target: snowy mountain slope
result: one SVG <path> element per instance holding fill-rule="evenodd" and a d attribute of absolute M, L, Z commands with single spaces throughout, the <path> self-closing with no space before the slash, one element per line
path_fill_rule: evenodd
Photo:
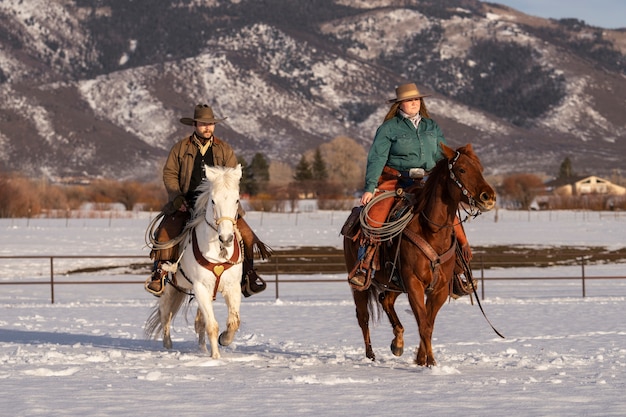
<path fill-rule="evenodd" d="M 302 153 L 342 135 L 352 137 L 367 149 L 393 95 L 394 85 L 410 80 L 432 96 L 426 103 L 453 146 L 472 142 L 489 173 L 529 171 L 554 175 L 565 156 L 570 158 L 576 171 L 606 175 L 621 167 L 620 155 L 626 154 L 626 83 L 625 32 L 595 28 L 574 20 L 553 21 L 531 17 L 504 6 L 471 0 L 381 0 L 370 2 L 355 0 L 309 0 L 176 1 L 166 2 L 102 0 L 94 4 L 87 1 L 6 0 L 0 4 L 0 170 L 55 177 L 82 175 L 144 179 L 154 177 L 172 143 L 190 130 L 177 120 L 190 114 L 196 102 L 209 102 L 219 116 L 229 118 L 217 131 L 246 159 L 260 151 L 269 159 L 295 164 Z"/>

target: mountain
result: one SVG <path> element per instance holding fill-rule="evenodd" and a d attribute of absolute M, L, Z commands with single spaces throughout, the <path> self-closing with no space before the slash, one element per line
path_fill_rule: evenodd
<path fill-rule="evenodd" d="M 229 118 L 216 132 L 248 160 L 259 151 L 270 160 L 296 164 L 301 154 L 341 135 L 351 137 L 367 149 L 398 84 L 413 80 L 429 95 L 426 104 L 453 147 L 472 142 L 489 175 L 523 172 L 556 175 L 563 159 L 569 156 L 575 171 L 605 176 L 620 171 L 626 146 L 626 30 L 609 30 L 589 26 L 577 19 L 549 20 L 529 16 L 502 5 L 470 0 L 2 0 L 0 10 L 0 171 L 16 171 L 34 177 L 62 178 L 79 176 L 145 180 L 160 176 L 160 168 L 171 145 L 190 130 L 177 119 L 192 116 L 194 104 L 208 102 L 218 116 Z"/>

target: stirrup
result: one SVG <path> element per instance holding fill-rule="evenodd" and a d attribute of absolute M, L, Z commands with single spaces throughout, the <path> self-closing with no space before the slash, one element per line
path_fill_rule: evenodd
<path fill-rule="evenodd" d="M 466 295 L 471 295 L 478 286 L 478 281 L 472 278 L 471 280 L 467 278 L 464 274 L 454 274 L 452 290 L 451 295 L 450 293 L 451 298 L 456 299 Z"/>
<path fill-rule="evenodd" d="M 358 269 L 353 276 L 349 278 L 350 285 L 351 284 L 359 287 L 363 287 L 365 285 L 367 276 L 367 271 L 363 269 Z"/>
<path fill-rule="evenodd" d="M 254 269 L 251 269 L 243 276 L 242 281 L 242 293 L 246 298 L 261 292 L 265 290 L 267 285 L 265 281 L 258 275 Z M 260 280 L 260 283 L 256 282 Z"/>
<path fill-rule="evenodd" d="M 163 293 L 165 289 L 165 278 L 168 272 L 158 267 L 153 273 L 149 279 L 144 283 L 145 290 L 154 295 L 160 297 Z M 158 275 L 158 277 L 154 277 Z"/>
<path fill-rule="evenodd" d="M 350 274 L 348 278 L 348 282 L 350 286 L 353 290 L 360 291 L 364 291 L 366 290 L 371 286 L 372 278 L 375 272 L 372 268 L 362 269 L 364 268 L 356 268 L 354 272 Z"/>

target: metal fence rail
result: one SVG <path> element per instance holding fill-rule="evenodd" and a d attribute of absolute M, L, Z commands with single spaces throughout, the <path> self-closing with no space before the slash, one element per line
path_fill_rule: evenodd
<path fill-rule="evenodd" d="M 314 279 L 310 278 L 295 279 L 291 278 L 281 280 L 280 275 L 346 274 L 346 268 L 342 257 L 331 254 L 310 254 L 304 255 L 276 254 L 268 262 L 258 262 L 257 267 L 263 276 L 273 275 L 274 279 L 266 279 L 267 284 L 274 284 L 276 300 L 279 296 L 279 284 L 300 283 L 346 283 L 346 278 L 337 279 L 329 278 Z M 95 280 L 91 281 L 58 279 L 55 275 L 55 260 L 68 259 L 142 259 L 147 269 L 151 263 L 146 261 L 146 255 L 32 255 L 6 256 L 2 255 L 0 259 L 37 259 L 49 261 L 49 278 L 45 280 L 13 279 L 7 280 L 0 279 L 0 286 L 9 285 L 50 285 L 50 303 L 54 303 L 54 290 L 56 285 L 64 285 L 143 284 L 145 280 Z M 580 281 L 582 297 L 586 297 L 586 282 L 592 280 L 621 280 L 626 279 L 626 275 L 596 276 L 588 275 L 585 268 L 589 263 L 588 259 L 582 258 L 578 260 L 580 267 L 580 276 L 529 276 L 503 277 L 494 276 L 486 277 L 485 272 L 493 267 L 502 267 L 502 263 L 495 261 L 485 262 L 478 253 L 472 263 L 472 269 L 474 276 L 480 283 L 481 299 L 485 298 L 486 281 L 532 281 L 536 280 L 547 281 Z M 537 267 L 537 261 L 516 262 L 517 266 L 522 265 L 533 267 Z M 124 267 L 130 265 L 124 264 L 113 267 Z M 56 275 L 67 275 L 68 271 Z M 110 264 L 101 268 L 111 268 Z M 97 269 L 93 266 L 88 269 Z"/>

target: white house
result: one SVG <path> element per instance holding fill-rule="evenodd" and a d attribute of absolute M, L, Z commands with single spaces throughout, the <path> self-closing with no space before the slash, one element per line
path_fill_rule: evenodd
<path fill-rule="evenodd" d="M 626 188 L 612 183 L 605 179 L 592 175 L 592 176 L 560 178 L 549 182 L 545 184 L 548 192 L 560 196 L 565 196 L 600 195 L 616 195 L 621 196 L 626 195 Z"/>

